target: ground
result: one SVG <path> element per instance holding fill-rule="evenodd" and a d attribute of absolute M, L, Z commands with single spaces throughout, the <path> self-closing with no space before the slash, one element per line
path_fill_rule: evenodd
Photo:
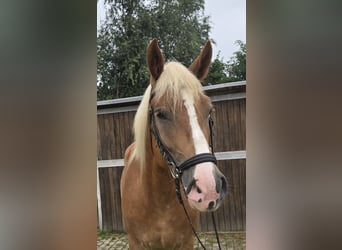
<path fill-rule="evenodd" d="M 99 231 L 97 235 L 97 250 L 124 250 L 128 249 L 127 236 L 126 234 L 113 233 L 105 232 L 101 232 Z M 220 233 L 220 237 L 221 247 L 222 250 L 246 250 L 246 232 L 231 232 L 229 233 Z M 216 240 L 215 234 L 209 233 L 200 233 L 199 235 L 202 242 L 205 246 L 207 250 L 214 250 L 219 249 L 217 245 Z M 193 249 L 198 250 L 202 249 L 200 245 L 196 240 L 195 248 Z"/>

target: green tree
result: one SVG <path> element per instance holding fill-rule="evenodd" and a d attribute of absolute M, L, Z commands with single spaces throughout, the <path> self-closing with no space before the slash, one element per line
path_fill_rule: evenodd
<path fill-rule="evenodd" d="M 146 80 L 147 76 L 146 68 L 140 66 L 145 64 L 145 56 L 140 52 L 145 51 L 147 43 L 142 42 L 146 36 L 143 32 L 145 28 L 144 10 L 140 0 L 129 0 L 117 1 L 111 1 L 111 7 L 108 11 L 106 20 L 99 32 L 97 39 L 97 64 L 98 84 L 97 88 L 98 92 L 98 100 L 110 99 L 129 96 L 139 93 L 144 89 L 143 84 Z"/>
<path fill-rule="evenodd" d="M 154 21 L 152 36 L 159 37 L 159 44 L 167 59 L 175 59 L 185 65 L 190 65 L 193 60 L 198 54 L 200 49 L 208 39 L 210 30 L 209 17 L 204 15 L 204 0 L 155 0 L 151 10 L 152 18 Z"/>
<path fill-rule="evenodd" d="M 227 71 L 229 79 L 229 81 L 239 81 L 246 80 L 246 44 L 239 40 L 238 39 L 235 43 L 239 46 L 239 50 L 235 52 L 234 51 L 234 56 L 228 61 L 227 66 Z"/>
<path fill-rule="evenodd" d="M 219 52 L 216 57 L 214 61 L 211 64 L 207 78 L 205 79 L 205 83 L 206 85 L 210 85 L 222 83 L 229 82 L 229 79 L 227 75 L 227 64 L 223 62 L 223 58 L 220 58 L 220 52 Z"/>
<path fill-rule="evenodd" d="M 209 21 L 209 17 L 204 15 L 204 0 L 153 0 L 149 1 L 131 0 L 107 0 L 106 3 L 110 6 L 107 11 L 106 15 L 106 19 L 99 32 L 97 39 L 97 62 L 98 66 L 97 70 L 98 78 L 97 86 L 98 92 L 98 100 L 110 99 L 142 94 L 149 82 L 149 77 L 145 62 L 146 48 L 148 43 L 152 38 L 156 37 L 163 52 L 167 60 L 175 59 L 188 66 L 197 55 L 200 49 L 208 38 L 210 29 Z"/>

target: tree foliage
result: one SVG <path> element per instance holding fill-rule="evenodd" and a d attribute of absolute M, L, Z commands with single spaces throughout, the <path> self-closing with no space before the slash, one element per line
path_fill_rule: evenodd
<path fill-rule="evenodd" d="M 109 6 L 106 15 L 106 19 L 99 31 L 97 39 L 97 50 L 98 100 L 110 99 L 136 95 L 141 95 L 148 84 L 149 78 L 145 60 L 146 48 L 148 43 L 152 38 L 156 37 L 163 52 L 167 60 L 176 59 L 185 65 L 189 65 L 198 54 L 201 48 L 205 43 L 209 36 L 210 27 L 209 22 L 209 17 L 204 15 L 204 0 L 153 0 L 149 1 L 133 0 L 107 0 L 106 2 Z"/>
<path fill-rule="evenodd" d="M 205 80 L 205 84 L 211 85 L 216 84 L 228 82 L 230 81 L 227 75 L 227 63 L 226 65 L 223 61 L 223 58 L 220 58 L 220 52 L 219 52 L 216 57 L 214 61 L 211 64 L 207 78 Z"/>
<path fill-rule="evenodd" d="M 239 40 L 235 41 L 239 48 L 233 55 L 230 60 L 225 63 L 221 57 L 220 59 L 220 52 L 212 63 L 209 72 L 208 76 L 205 82 L 207 84 L 217 84 L 221 83 L 239 81 L 246 80 L 246 44 Z"/>
<path fill-rule="evenodd" d="M 237 40 L 236 43 L 239 47 L 239 51 L 234 52 L 234 55 L 227 64 L 227 72 L 229 77 L 229 81 L 239 81 L 246 80 L 246 44 L 239 40 Z"/>
<path fill-rule="evenodd" d="M 139 0 L 126 0 L 122 1 L 112 1 L 109 3 L 111 7 L 108 10 L 106 20 L 99 32 L 97 40 L 97 46 L 98 100 L 110 99 L 134 95 L 140 90 L 144 89 L 143 85 L 146 81 L 147 75 L 146 69 L 140 65 L 145 65 L 145 58 L 142 52 L 146 47 L 145 38 L 144 29 L 146 26 L 143 9 Z"/>
<path fill-rule="evenodd" d="M 142 95 L 148 84 L 149 78 L 145 59 L 147 43 L 155 36 L 167 60 L 176 60 L 187 66 L 193 61 L 208 38 L 210 29 L 209 17 L 204 15 L 204 0 L 106 0 L 108 6 L 106 16 L 106 20 L 99 30 L 97 40 L 97 92 L 98 100 L 103 100 L 138 95 Z M 219 53 L 213 61 L 205 84 L 216 84 L 226 82 L 246 80 L 246 44 L 239 40 L 235 43 L 240 47 L 228 62 L 224 62 Z"/>

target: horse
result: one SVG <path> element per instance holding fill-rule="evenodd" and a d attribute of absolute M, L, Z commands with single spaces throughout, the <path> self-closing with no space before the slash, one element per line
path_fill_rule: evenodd
<path fill-rule="evenodd" d="M 147 65 L 150 75 L 150 83 L 145 92 L 135 115 L 133 127 L 135 141 L 125 150 L 124 165 L 121 180 L 121 200 L 123 224 L 128 237 L 129 248 L 133 250 L 140 249 L 180 249 L 185 250 L 194 248 L 194 234 L 184 211 L 175 193 L 176 185 L 175 178 L 179 179 L 182 184 L 179 195 L 184 201 L 184 206 L 195 228 L 198 228 L 200 212 L 213 211 L 219 207 L 227 192 L 227 181 L 225 177 L 216 166 L 216 159 L 211 152 L 210 138 L 212 133 L 210 125 L 211 114 L 213 106 L 209 97 L 204 94 L 201 83 L 207 75 L 211 61 L 212 49 L 210 41 L 206 43 L 198 56 L 188 68 L 176 61 L 166 62 L 156 40 L 154 38 L 147 47 L 146 54 Z M 174 166 L 188 165 L 180 170 Z"/>

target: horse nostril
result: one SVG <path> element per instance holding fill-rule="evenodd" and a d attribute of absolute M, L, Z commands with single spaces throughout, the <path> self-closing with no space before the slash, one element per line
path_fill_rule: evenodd
<path fill-rule="evenodd" d="M 197 186 L 196 185 L 196 189 L 198 193 L 202 193 L 201 189 Z"/>
<path fill-rule="evenodd" d="M 218 178 L 216 178 L 216 191 L 219 195 L 222 191 L 225 194 L 227 190 L 227 182 L 226 178 L 222 175 Z"/>
<path fill-rule="evenodd" d="M 208 209 L 213 209 L 213 208 L 215 204 L 214 200 L 213 202 L 212 200 L 210 203 L 209 201 Z"/>
<path fill-rule="evenodd" d="M 227 180 L 224 176 L 220 179 L 222 179 L 222 191 L 225 195 L 227 192 Z"/>

